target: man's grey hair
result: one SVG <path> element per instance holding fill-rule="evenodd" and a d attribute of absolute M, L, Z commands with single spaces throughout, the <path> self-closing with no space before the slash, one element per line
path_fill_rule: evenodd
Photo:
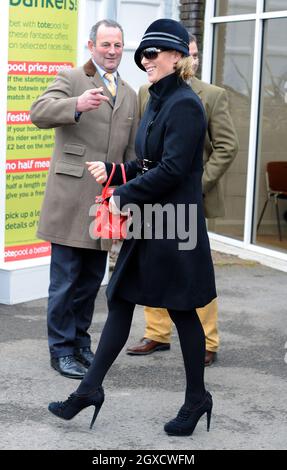
<path fill-rule="evenodd" d="M 189 37 L 189 43 L 195 42 L 197 45 L 197 40 L 196 36 L 191 33 L 188 33 Z"/>
<path fill-rule="evenodd" d="M 123 44 L 124 42 L 124 34 L 122 26 L 120 24 L 113 20 L 107 19 L 103 19 L 105 20 L 101 20 L 94 25 L 91 29 L 90 33 L 89 38 L 94 44 L 96 44 L 97 32 L 99 28 L 101 25 L 105 25 L 106 27 L 117 28 L 121 31 L 123 40 Z"/>

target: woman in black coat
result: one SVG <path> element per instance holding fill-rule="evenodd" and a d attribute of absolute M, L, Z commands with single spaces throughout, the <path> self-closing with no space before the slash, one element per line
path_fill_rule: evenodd
<path fill-rule="evenodd" d="M 49 405 L 49 411 L 62 418 L 70 419 L 87 406 L 95 406 L 92 426 L 104 399 L 102 383 L 107 372 L 126 342 L 129 334 L 135 304 L 167 308 L 177 328 L 184 360 L 187 384 L 184 403 L 176 418 L 167 423 L 164 428 L 169 435 L 191 435 L 202 414 L 207 413 L 208 430 L 212 408 L 212 397 L 204 388 L 204 367 L 205 345 L 204 333 L 195 309 L 204 306 L 216 297 L 214 274 L 203 210 L 201 180 L 203 168 L 202 157 L 206 125 L 204 110 L 198 97 L 184 81 L 192 76 L 192 65 L 188 47 L 189 40 L 187 31 L 177 22 L 168 18 L 154 21 L 147 30 L 135 54 L 135 62 L 141 69 L 146 71 L 152 86 L 148 89 L 152 97 L 139 127 L 136 142 L 137 161 L 126 163 L 127 184 L 119 186 L 110 200 L 110 211 L 114 213 L 124 212 L 130 207 L 135 214 L 135 204 L 139 209 L 142 221 L 133 220 L 133 236 L 124 241 L 115 269 L 107 289 L 109 313 L 93 362 L 76 392 L 63 402 L 54 402 Z M 105 183 L 111 170 L 111 163 L 89 162 L 89 170 L 99 183 Z M 166 208 L 168 216 L 160 217 L 158 211 L 155 221 L 151 209 Z M 115 185 L 121 181 L 121 172 L 119 166 L 112 181 Z"/>

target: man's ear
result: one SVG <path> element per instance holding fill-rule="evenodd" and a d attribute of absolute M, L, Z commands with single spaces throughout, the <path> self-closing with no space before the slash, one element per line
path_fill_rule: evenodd
<path fill-rule="evenodd" d="M 91 53 L 92 51 L 92 47 L 93 49 L 94 44 L 92 40 L 88 40 L 88 48 L 90 51 Z"/>

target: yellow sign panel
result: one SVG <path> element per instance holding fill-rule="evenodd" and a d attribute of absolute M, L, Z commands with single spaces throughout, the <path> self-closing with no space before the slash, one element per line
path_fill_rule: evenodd
<path fill-rule="evenodd" d="M 35 235 L 52 151 L 54 143 L 54 131 L 37 129 L 31 122 L 29 110 L 33 101 L 44 91 L 60 69 L 64 67 L 74 67 L 76 62 L 77 46 L 78 0 L 10 0 L 9 15 L 9 46 L 8 63 L 7 120 L 6 187 L 5 262 L 48 256 L 51 252 L 49 243 L 38 240 Z"/>

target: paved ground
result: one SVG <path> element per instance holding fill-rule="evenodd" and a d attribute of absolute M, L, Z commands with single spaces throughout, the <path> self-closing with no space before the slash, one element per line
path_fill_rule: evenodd
<path fill-rule="evenodd" d="M 221 346 L 218 361 L 215 365 L 206 369 L 206 383 L 214 398 L 214 408 L 210 432 L 206 433 L 206 419 L 201 420 L 192 437 L 179 438 L 166 436 L 163 430 L 163 423 L 175 415 L 183 400 L 184 376 L 177 334 L 173 333 L 172 348 L 170 352 L 159 352 L 147 357 L 131 357 L 122 352 L 105 381 L 106 400 L 100 413 L 94 429 L 90 431 L 88 426 L 92 410 L 87 408 L 72 421 L 67 422 L 56 419 L 47 410 L 48 401 L 62 399 L 75 389 L 77 382 L 63 378 L 50 368 L 46 339 L 45 299 L 11 306 L 0 305 L 1 328 L 0 333 L 1 352 L 0 397 L 0 449 L 155 449 L 287 449 L 286 375 L 287 369 L 287 319 L 286 294 L 287 274 L 244 261 L 232 256 L 214 253 L 220 309 Z M 92 334 L 95 347 L 106 316 L 105 298 L 103 288 L 96 303 Z M 129 345 L 142 336 L 144 326 L 142 308 L 137 306 Z"/>

